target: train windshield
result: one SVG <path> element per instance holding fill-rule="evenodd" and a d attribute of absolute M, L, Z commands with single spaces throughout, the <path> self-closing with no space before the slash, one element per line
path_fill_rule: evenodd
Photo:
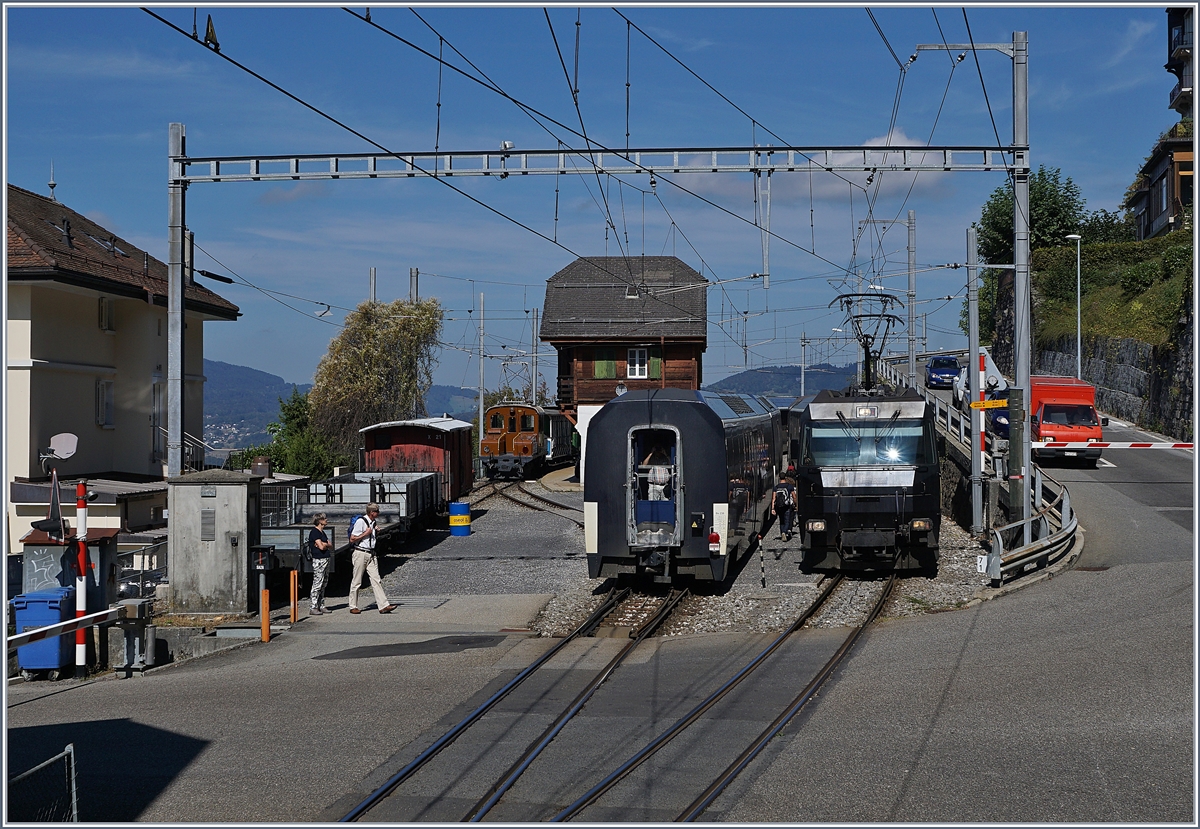
<path fill-rule="evenodd" d="M 488 427 L 488 430 L 502 431 L 504 427 L 504 418 L 502 413 L 495 412 L 490 415 Z"/>
<path fill-rule="evenodd" d="M 802 440 L 802 461 L 805 465 L 840 466 L 914 465 L 931 463 L 935 457 L 933 436 L 920 420 L 865 421 L 811 422 L 805 425 Z"/>
<path fill-rule="evenodd" d="M 535 431 L 535 419 L 533 413 L 522 413 L 520 416 L 520 432 L 531 432 Z"/>

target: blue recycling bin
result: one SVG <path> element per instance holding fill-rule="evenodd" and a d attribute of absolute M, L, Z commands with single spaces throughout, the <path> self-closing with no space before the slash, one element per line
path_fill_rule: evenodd
<path fill-rule="evenodd" d="M 16 596 L 12 602 L 15 612 L 16 633 L 20 633 L 75 618 L 75 587 L 55 588 Z M 18 665 L 21 670 L 56 670 L 73 664 L 73 649 L 75 638 L 73 632 L 27 644 L 18 648 Z"/>

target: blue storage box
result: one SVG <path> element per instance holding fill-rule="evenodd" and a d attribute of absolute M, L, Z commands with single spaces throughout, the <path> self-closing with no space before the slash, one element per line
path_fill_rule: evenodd
<path fill-rule="evenodd" d="M 75 618 L 75 587 L 60 587 L 47 590 L 18 595 L 12 601 L 15 612 L 15 623 L 17 634 Z M 71 632 L 18 647 L 18 665 L 21 670 L 36 670 L 59 669 L 74 663 L 73 654 L 75 635 Z"/>

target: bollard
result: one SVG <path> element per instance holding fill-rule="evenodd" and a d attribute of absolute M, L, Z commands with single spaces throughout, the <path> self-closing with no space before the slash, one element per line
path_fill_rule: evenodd
<path fill-rule="evenodd" d="M 261 642 L 269 642 L 270 638 L 270 619 L 269 612 L 270 608 L 269 597 L 269 590 L 263 589 L 260 594 L 261 637 Z"/>
<path fill-rule="evenodd" d="M 298 570 L 292 569 L 290 572 L 290 621 L 294 625 L 298 620 Z"/>

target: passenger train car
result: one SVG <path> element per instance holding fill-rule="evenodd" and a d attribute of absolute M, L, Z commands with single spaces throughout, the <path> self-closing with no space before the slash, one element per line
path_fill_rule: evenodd
<path fill-rule="evenodd" d="M 484 473 L 488 478 L 505 477 L 522 478 L 533 471 L 570 462 L 574 457 L 572 438 L 573 426 L 563 414 L 522 402 L 503 402 L 487 409 L 484 415 L 485 428 L 480 453 Z"/>
<path fill-rule="evenodd" d="M 738 558 L 744 555 L 769 521 L 770 502 L 785 438 L 778 409 L 758 397 L 666 388 L 631 391 L 607 403 L 590 421 L 584 471 L 585 544 L 590 578 L 630 574 L 644 574 L 668 583 L 687 576 L 715 582 L 729 581 Z"/>
<path fill-rule="evenodd" d="M 915 389 L 878 394 L 856 394 L 824 390 L 795 404 L 789 416 L 789 451 L 796 464 L 797 516 L 805 569 L 878 570 L 918 569 L 936 573 L 941 513 L 939 456 L 933 409 Z"/>

